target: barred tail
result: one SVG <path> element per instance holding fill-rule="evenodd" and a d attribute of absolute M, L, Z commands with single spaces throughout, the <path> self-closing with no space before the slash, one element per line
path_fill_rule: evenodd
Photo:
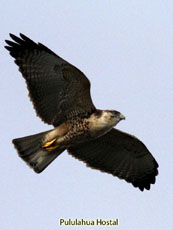
<path fill-rule="evenodd" d="M 17 150 L 18 154 L 36 173 L 40 173 L 41 172 L 58 156 L 65 150 L 64 148 L 58 149 L 58 148 L 51 151 L 47 151 L 42 148 L 41 147 L 41 141 L 42 139 L 49 131 L 45 132 L 21 138 L 15 139 L 12 141 L 14 145 Z"/>

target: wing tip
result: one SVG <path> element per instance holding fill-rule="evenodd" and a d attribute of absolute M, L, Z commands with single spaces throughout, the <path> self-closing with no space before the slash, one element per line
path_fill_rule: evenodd
<path fill-rule="evenodd" d="M 9 33 L 9 35 L 12 40 L 13 41 L 7 40 L 4 41 L 10 46 L 5 46 L 5 47 L 10 53 L 11 55 L 11 52 L 15 51 L 15 55 L 18 51 L 29 49 L 29 50 L 36 49 L 42 51 L 44 51 L 57 57 L 60 57 L 51 50 L 47 47 L 41 43 L 36 43 L 28 37 L 22 33 L 19 33 L 19 36 L 17 36 L 11 33 Z M 8 47 L 10 48 L 7 48 Z"/>
<path fill-rule="evenodd" d="M 140 191 L 149 190 L 151 189 L 151 185 L 156 183 L 156 177 L 158 174 L 158 170 L 156 169 L 154 173 L 151 175 L 145 180 L 141 181 L 131 182 L 132 184 L 135 188 L 139 188 Z"/>

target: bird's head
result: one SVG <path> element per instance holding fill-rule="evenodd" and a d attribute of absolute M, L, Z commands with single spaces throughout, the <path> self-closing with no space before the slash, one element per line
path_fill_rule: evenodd
<path fill-rule="evenodd" d="M 114 126 L 120 121 L 125 119 L 125 115 L 124 117 L 120 112 L 113 110 L 104 110 L 102 113 L 101 120 L 102 118 L 102 121 L 107 123 L 111 126 L 113 127 Z"/>
<path fill-rule="evenodd" d="M 92 114 L 90 118 L 88 119 L 90 124 L 90 129 L 95 136 L 99 136 L 104 134 L 106 133 L 110 130 L 121 120 L 125 119 L 125 118 L 120 112 L 113 110 L 97 110 L 96 112 Z"/>
<path fill-rule="evenodd" d="M 114 110 L 96 110 L 98 111 L 91 116 L 91 120 L 93 120 L 98 126 L 103 127 L 107 127 L 111 128 L 115 126 L 118 122 L 126 118 L 119 112 Z"/>

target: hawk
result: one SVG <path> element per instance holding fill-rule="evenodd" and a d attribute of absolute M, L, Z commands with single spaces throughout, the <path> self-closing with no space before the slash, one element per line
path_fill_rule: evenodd
<path fill-rule="evenodd" d="M 125 118 L 120 112 L 113 110 L 98 110 L 93 104 L 90 93 L 90 83 L 87 77 L 78 69 L 57 55 L 41 43 L 36 43 L 21 33 L 20 37 L 10 34 L 12 41 L 6 40 L 7 45 L 5 47 L 13 58 L 26 82 L 30 98 L 38 116 L 46 123 L 55 127 L 51 130 L 30 136 L 15 139 L 12 141 L 20 157 L 37 173 L 41 172 L 57 157 L 65 150 L 74 157 L 85 162 L 87 166 L 113 175 L 125 180 L 141 190 L 150 189 L 150 185 L 155 183 L 155 178 L 158 173 L 158 164 L 152 155 L 143 143 L 134 136 L 113 128 L 117 123 Z"/>

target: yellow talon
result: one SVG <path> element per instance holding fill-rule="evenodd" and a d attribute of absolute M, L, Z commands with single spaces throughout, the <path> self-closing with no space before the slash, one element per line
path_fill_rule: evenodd
<path fill-rule="evenodd" d="M 53 144 L 56 140 L 56 138 L 53 139 L 53 140 L 46 142 L 43 146 L 42 144 L 42 148 L 46 148 Z M 52 148 L 53 148 L 53 147 L 52 146 Z"/>
<path fill-rule="evenodd" d="M 48 147 L 46 149 L 47 151 L 51 151 L 57 148 L 58 146 L 57 144 L 56 146 Z"/>

